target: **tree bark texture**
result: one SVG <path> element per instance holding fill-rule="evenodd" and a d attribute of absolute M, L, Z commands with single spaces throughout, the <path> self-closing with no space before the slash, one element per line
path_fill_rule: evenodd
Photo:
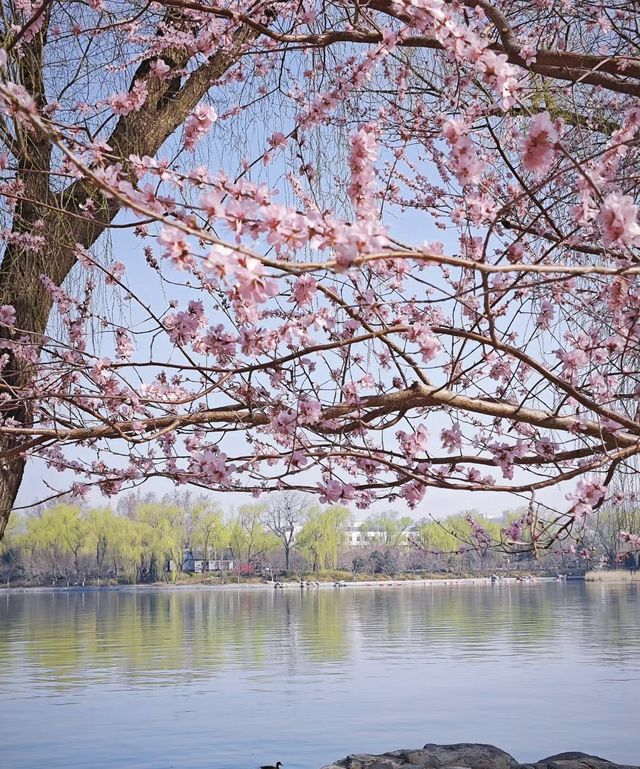
<path fill-rule="evenodd" d="M 75 247 L 91 248 L 120 211 L 118 201 L 104 197 L 90 179 L 79 179 L 61 193 L 52 191 L 49 184 L 52 148 L 49 139 L 35 131 L 22 130 L 17 126 L 22 150 L 18 159 L 18 178 L 24 186 L 24 194 L 17 202 L 11 230 L 17 233 L 31 232 L 39 219 L 45 224 L 40 229 L 47 237 L 47 246 L 38 253 L 8 243 L 0 265 L 0 305 L 13 305 L 16 314 L 15 335 L 30 337 L 38 347 L 46 329 L 52 308 L 52 299 L 40 276 L 47 276 L 58 286 L 62 285 L 76 263 Z M 120 117 L 107 141 L 116 155 L 125 161 L 131 154 L 154 156 L 172 133 L 180 126 L 218 78 L 237 61 L 244 44 L 257 34 L 253 30 L 241 28 L 236 34 L 234 47 L 216 53 L 180 85 L 175 81 L 149 80 L 148 97 L 141 110 Z M 13 418 L 23 425 L 32 425 L 29 403 L 20 398 L 20 390 L 34 381 L 34 367 L 15 360 L 11 352 L 0 377 L 0 392 L 9 393 L 9 399 L 0 406 L 0 418 Z M 0 439 L 0 453 L 10 455 L 0 465 L 0 539 L 3 534 L 22 481 L 26 461 L 17 439 L 8 436 Z M 47 105 L 43 76 L 43 63 L 47 25 L 27 48 L 20 64 L 21 81 L 41 108 Z M 184 51 L 171 51 L 171 63 L 178 69 L 185 66 L 190 56 Z M 99 206 L 92 219 L 87 218 L 80 207 L 90 198 Z M 132 85 L 148 71 L 149 61 L 143 61 L 132 79 Z M 0 327 L 0 355 L 8 352 L 1 342 L 10 332 Z"/>

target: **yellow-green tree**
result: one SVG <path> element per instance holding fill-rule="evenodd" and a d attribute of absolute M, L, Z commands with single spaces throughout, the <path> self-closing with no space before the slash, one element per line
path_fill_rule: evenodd
<path fill-rule="evenodd" d="M 278 539 L 268 531 L 262 519 L 267 506 L 260 504 L 248 504 L 240 507 L 236 515 L 232 519 L 229 525 L 229 546 L 235 558 L 242 563 L 250 563 L 276 548 L 278 544 Z"/>
<path fill-rule="evenodd" d="M 27 520 L 25 539 L 26 546 L 31 548 L 32 556 L 42 552 L 49 562 L 51 576 L 53 580 L 62 575 L 69 584 L 72 571 L 77 579 L 81 577 L 80 559 L 87 547 L 90 531 L 86 517 L 80 508 L 65 503 L 61 503 L 43 510 L 39 514 Z"/>
<path fill-rule="evenodd" d="M 111 568 L 116 579 L 120 578 L 121 570 L 124 570 L 124 574 L 128 580 L 134 583 L 140 581 L 145 562 L 146 547 L 147 543 L 143 531 L 144 527 L 141 522 L 133 518 L 117 515 L 114 519 L 114 525 L 111 535 L 112 540 L 111 559 Z"/>
<path fill-rule="evenodd" d="M 8 586 L 13 578 L 24 568 L 24 554 L 23 550 L 24 540 L 25 523 L 23 517 L 18 513 L 14 512 L 6 528 L 4 537 L 0 542 L 0 574 L 2 578 Z"/>
<path fill-rule="evenodd" d="M 351 516 L 350 511 L 346 507 L 335 505 L 325 508 L 313 507 L 309 509 L 306 521 L 298 537 L 298 547 L 314 571 L 330 568 L 336 568 L 340 549 L 345 542 L 347 526 Z"/>
<path fill-rule="evenodd" d="M 387 511 L 369 516 L 360 526 L 360 530 L 367 540 L 371 542 L 375 542 L 393 547 L 397 547 L 401 542 L 406 541 L 406 534 L 408 530 L 414 522 L 412 518 L 408 516 L 400 516 L 398 512 L 394 511 Z"/>
<path fill-rule="evenodd" d="M 94 555 L 96 575 L 101 578 L 109 561 L 118 555 L 116 551 L 117 544 L 117 533 L 119 518 L 110 507 L 94 508 L 87 511 L 86 518 L 88 530 L 88 547 L 92 550 Z"/>
<path fill-rule="evenodd" d="M 223 518 L 222 512 L 218 506 L 205 503 L 193 506 L 190 514 L 189 529 L 189 543 L 192 549 L 202 552 L 205 561 L 212 555 L 217 556 L 229 546 L 229 530 Z"/>
<path fill-rule="evenodd" d="M 135 517 L 139 524 L 138 531 L 141 547 L 142 559 L 140 569 L 140 577 L 146 576 L 153 581 L 157 580 L 160 573 L 166 576 L 171 572 L 174 581 L 182 567 L 185 543 L 185 514 L 178 506 L 157 502 L 149 502 L 138 505 L 135 509 Z"/>
<path fill-rule="evenodd" d="M 446 521 L 441 522 L 430 520 L 424 520 L 418 525 L 414 540 L 419 546 L 427 552 L 436 553 L 449 553 L 457 551 L 460 546 L 460 542 L 455 535 L 448 527 Z"/>

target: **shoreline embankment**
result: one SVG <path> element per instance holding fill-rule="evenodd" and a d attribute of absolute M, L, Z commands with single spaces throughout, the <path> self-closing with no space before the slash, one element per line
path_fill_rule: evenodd
<path fill-rule="evenodd" d="M 239 583 L 231 582 L 222 584 L 200 583 L 167 583 L 111 585 L 25 586 L 0 587 L 0 593 L 43 593 L 116 592 L 169 591 L 183 591 L 274 590 L 278 585 L 278 590 L 308 592 L 331 589 L 337 590 L 366 588 L 373 589 L 447 587 L 482 586 L 512 584 L 532 585 L 536 584 L 565 581 L 552 577 L 535 577 L 526 579 L 514 577 L 502 577 L 496 580 L 489 577 L 466 577 L 460 578 L 429 578 L 410 580 L 379 580 L 307 582 L 301 587 L 301 583 L 296 581 L 282 582 Z M 570 581 L 578 580 L 582 581 L 584 577 L 569 577 Z"/>

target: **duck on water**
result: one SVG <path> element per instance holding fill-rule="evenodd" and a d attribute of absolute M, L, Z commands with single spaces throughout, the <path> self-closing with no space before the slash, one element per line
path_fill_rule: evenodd
<path fill-rule="evenodd" d="M 261 766 L 260 769 L 279 769 L 284 765 L 279 761 L 277 761 L 275 765 L 276 766 L 269 765 Z"/>

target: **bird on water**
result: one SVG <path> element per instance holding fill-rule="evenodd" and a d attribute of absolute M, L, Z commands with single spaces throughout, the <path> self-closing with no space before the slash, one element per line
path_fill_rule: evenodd
<path fill-rule="evenodd" d="M 264 766 L 261 766 L 260 769 L 279 769 L 284 765 L 279 761 L 277 761 L 275 766 L 268 765 Z"/>

